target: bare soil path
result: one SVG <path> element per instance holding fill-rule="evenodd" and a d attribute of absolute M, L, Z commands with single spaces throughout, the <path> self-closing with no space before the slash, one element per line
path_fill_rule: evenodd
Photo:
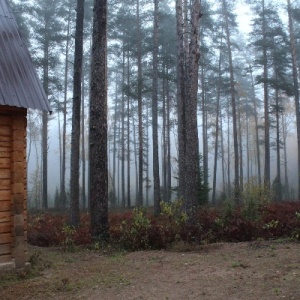
<path fill-rule="evenodd" d="M 9 282 L 4 285 L 0 285 L 0 300 L 29 299 L 101 299 L 105 300 L 124 299 L 221 299 L 252 299 L 300 299 L 300 244 L 289 242 L 262 242 L 227 244 L 215 244 L 187 249 L 182 245 L 176 247 L 171 251 L 142 251 L 130 253 L 122 253 L 116 252 L 109 254 L 97 251 L 81 250 L 74 253 L 63 252 L 59 249 L 30 247 L 30 252 L 37 261 L 37 266 L 43 266 L 39 276 Z"/>

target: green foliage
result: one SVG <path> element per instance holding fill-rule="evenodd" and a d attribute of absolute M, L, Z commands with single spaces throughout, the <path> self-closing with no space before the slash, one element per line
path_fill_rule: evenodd
<path fill-rule="evenodd" d="M 67 225 L 65 224 L 62 229 L 63 239 L 63 243 L 62 243 L 64 252 L 65 251 L 72 252 L 74 252 L 75 248 L 75 239 L 76 229 L 72 226 Z"/>
<path fill-rule="evenodd" d="M 270 203 L 272 198 L 272 192 L 267 188 L 263 185 L 259 185 L 256 178 L 251 178 L 244 186 L 242 194 L 243 204 L 243 212 L 244 216 L 248 219 L 253 220 L 257 219 L 259 216 L 259 210 L 263 207 Z"/>
<path fill-rule="evenodd" d="M 180 225 L 185 223 L 187 220 L 187 214 L 182 211 L 183 207 L 183 199 L 179 199 L 169 203 L 167 202 L 163 202 L 163 200 L 160 204 L 161 210 L 161 216 L 169 219 L 170 221 L 175 222 L 176 225 Z"/>
<path fill-rule="evenodd" d="M 297 223 L 298 227 L 297 225 L 293 230 L 291 235 L 293 239 L 298 240 L 296 241 L 300 241 L 300 213 L 298 212 L 295 213 L 296 218 L 298 225 Z"/>
<path fill-rule="evenodd" d="M 121 223 L 120 230 L 121 235 L 120 240 L 121 245 L 128 249 L 132 250 L 147 249 L 149 245 L 148 229 L 150 228 L 150 220 L 147 214 L 146 208 L 142 207 L 133 209 L 132 219 L 129 221 L 126 220 Z"/>
<path fill-rule="evenodd" d="M 266 229 L 276 229 L 279 223 L 279 221 L 277 220 L 271 220 L 271 221 L 263 225 L 263 228 Z"/>

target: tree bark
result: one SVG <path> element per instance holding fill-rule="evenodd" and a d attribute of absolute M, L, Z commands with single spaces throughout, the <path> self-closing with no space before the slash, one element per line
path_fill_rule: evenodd
<path fill-rule="evenodd" d="M 229 27 L 228 16 L 227 5 L 226 0 L 223 0 L 223 4 L 225 23 L 225 27 L 227 43 L 228 51 L 229 65 L 230 79 L 231 101 L 232 111 L 233 131 L 234 153 L 234 172 L 235 176 L 234 183 L 234 193 L 235 203 L 238 204 L 240 203 L 240 193 L 239 170 L 239 161 L 238 144 L 237 121 L 236 101 L 235 92 L 234 80 L 233 65 L 232 59 L 231 44 Z"/>
<path fill-rule="evenodd" d="M 265 154 L 264 177 L 264 186 L 268 189 L 270 189 L 270 135 L 269 112 L 269 106 L 268 83 L 267 84 L 268 77 L 268 68 L 267 61 L 266 30 L 265 7 L 265 1 L 263 0 L 262 3 L 262 8 L 263 22 L 262 26 L 263 42 L 263 62 L 264 94 L 264 112 L 265 126 L 264 130 L 265 150 Z"/>
<path fill-rule="evenodd" d="M 44 111 L 42 113 L 42 208 L 44 209 L 48 209 L 48 113 Z M 45 39 L 44 50 L 44 55 L 43 78 L 43 85 L 45 92 L 45 93 L 48 97 L 49 93 L 49 41 Z M 47 24 L 45 26 L 47 29 Z"/>
<path fill-rule="evenodd" d="M 158 19 L 158 12 L 159 8 L 158 4 L 158 0 L 154 0 L 154 20 L 153 29 L 154 27 L 153 36 L 153 81 L 152 86 L 153 84 L 152 97 L 152 128 L 153 150 L 153 172 L 154 194 L 154 214 L 158 215 L 160 212 L 160 181 L 159 166 L 158 143 L 158 118 L 157 114 L 158 102 L 158 32 L 159 28 Z"/>
<path fill-rule="evenodd" d="M 130 91 L 130 73 L 129 56 L 129 52 L 128 50 L 127 61 L 127 84 L 129 91 L 128 89 L 127 106 L 127 162 L 128 160 L 127 169 L 127 207 L 130 208 L 131 206 L 131 182 L 130 171 L 131 157 L 130 138 Z"/>
<path fill-rule="evenodd" d="M 105 239 L 109 238 L 108 208 L 108 177 L 107 154 L 107 0 L 94 0 L 93 35 L 92 57 L 91 70 L 91 87 L 90 110 L 90 135 L 89 150 L 90 194 L 91 233 L 93 240 Z"/>
<path fill-rule="evenodd" d="M 80 151 L 80 121 L 81 99 L 82 66 L 83 56 L 83 31 L 84 9 L 84 0 L 78 0 L 77 3 L 76 29 L 75 38 L 74 70 L 73 95 L 72 123 L 71 146 L 71 164 L 70 197 L 71 195 L 70 204 L 70 221 L 72 226 L 77 227 L 80 221 L 79 204 L 79 173 Z"/>
<path fill-rule="evenodd" d="M 70 21 L 71 9 L 69 9 L 68 17 L 67 36 L 65 52 L 66 57 L 65 60 L 64 81 L 64 93 L 63 114 L 63 120 L 62 141 L 62 158 L 61 177 L 60 198 L 60 209 L 65 212 L 67 199 L 66 192 L 65 184 L 66 174 L 66 138 L 67 116 L 67 105 L 68 83 L 68 75 L 69 67 L 68 69 L 69 63 L 69 45 L 70 39 L 69 41 L 70 31 Z"/>
<path fill-rule="evenodd" d="M 189 78 L 187 90 L 188 92 L 186 106 L 186 124 L 186 153 L 185 168 L 186 172 L 185 187 L 185 207 L 188 214 L 192 214 L 193 208 L 197 205 L 198 195 L 198 175 L 199 177 L 198 168 L 199 163 L 198 142 L 197 110 L 198 75 L 200 54 L 199 47 L 199 23 L 201 15 L 200 8 L 200 1 L 195 0 L 193 4 L 191 15 L 191 34 L 189 48 L 189 60 L 187 77 Z"/>
<path fill-rule="evenodd" d="M 141 44 L 140 11 L 140 4 L 139 0 L 137 0 L 137 55 L 138 55 L 137 59 L 138 77 L 137 81 L 138 81 L 137 91 L 138 103 L 138 125 L 139 147 L 138 151 L 139 155 L 138 159 L 139 163 L 139 171 L 138 175 L 139 181 L 139 189 L 138 193 L 137 206 L 139 207 L 143 206 L 143 134 L 142 111 L 143 107 L 142 98 L 142 86 L 143 82 L 142 73 L 142 61 Z"/>
<path fill-rule="evenodd" d="M 182 8 L 182 0 L 176 0 L 176 4 L 177 36 L 177 57 L 178 55 L 177 64 L 177 102 L 178 124 L 178 170 L 179 168 L 178 177 L 178 197 L 184 197 L 185 185 L 185 151 L 186 147 L 185 145 L 186 141 L 185 126 L 185 89 L 184 80 L 185 76 L 184 59 L 183 31 L 182 24 L 183 26 Z"/>

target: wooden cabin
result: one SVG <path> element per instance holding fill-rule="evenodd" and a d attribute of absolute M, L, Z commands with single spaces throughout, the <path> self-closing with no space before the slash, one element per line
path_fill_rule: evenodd
<path fill-rule="evenodd" d="M 1 0 L 0 3 L 0 270 L 4 268 L 21 268 L 25 266 L 27 259 L 27 249 L 26 245 L 27 237 L 27 204 L 26 181 L 27 170 L 26 169 L 26 117 L 28 108 L 51 111 L 42 85 L 38 77 L 27 48 L 21 37 L 12 11 L 8 4 L 8 0 Z"/>

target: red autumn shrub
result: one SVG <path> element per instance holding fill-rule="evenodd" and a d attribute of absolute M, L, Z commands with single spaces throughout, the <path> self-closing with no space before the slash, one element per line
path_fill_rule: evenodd
<path fill-rule="evenodd" d="M 164 206 L 165 212 L 158 216 L 151 215 L 144 209 L 138 209 L 121 213 L 113 213 L 109 215 L 110 233 L 110 241 L 125 249 L 131 250 L 148 249 L 163 249 L 168 247 L 173 243 L 180 240 L 189 243 L 196 243 L 233 242 L 250 241 L 258 238 L 269 239 L 287 237 L 300 238 L 300 213 L 300 202 L 284 202 L 266 205 L 259 208 L 256 219 L 250 218 L 244 213 L 242 207 L 230 210 L 211 208 L 201 208 L 194 213 L 192 220 L 187 221 L 183 213 L 172 209 L 177 206 Z M 64 245 L 68 242 L 77 245 L 86 245 L 91 243 L 90 228 L 90 217 L 88 213 L 81 213 L 80 227 L 68 230 L 68 215 L 44 213 L 43 214 L 28 215 L 28 242 L 34 245 L 47 247 L 52 246 Z"/>

